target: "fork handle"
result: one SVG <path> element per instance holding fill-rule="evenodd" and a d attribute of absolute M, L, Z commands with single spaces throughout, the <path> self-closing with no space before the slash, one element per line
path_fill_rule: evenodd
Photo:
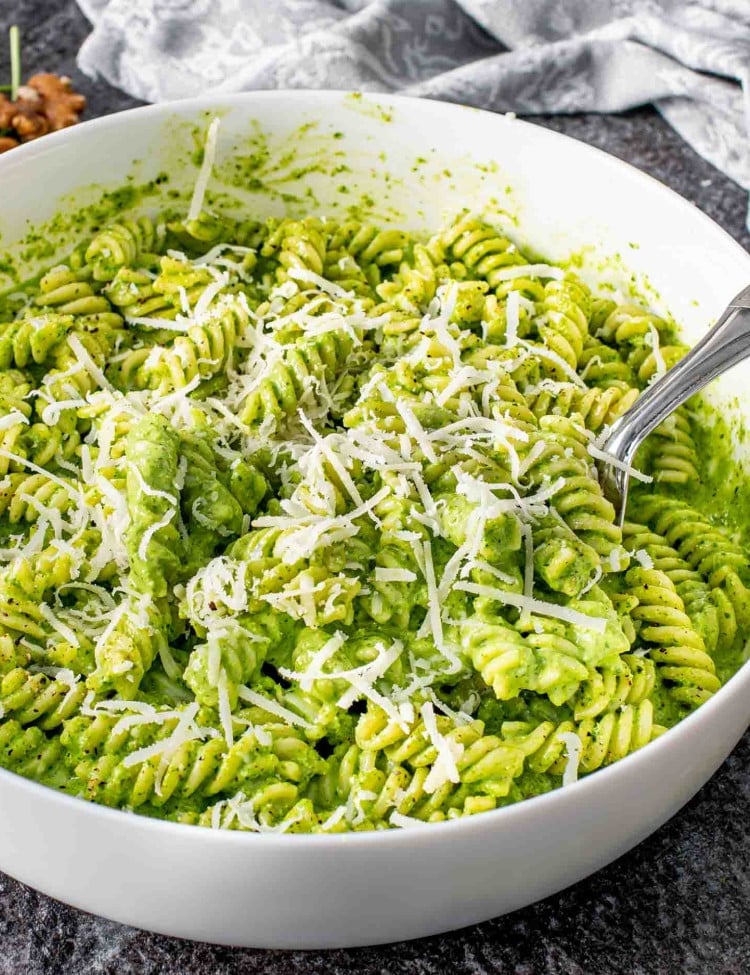
<path fill-rule="evenodd" d="M 731 301 L 716 323 L 688 353 L 662 377 L 650 385 L 627 412 L 614 423 L 605 447 L 607 452 L 630 464 L 640 444 L 654 429 L 681 405 L 715 378 L 750 355 L 750 285 Z M 626 487 L 627 479 L 623 470 L 612 471 L 619 488 Z"/>

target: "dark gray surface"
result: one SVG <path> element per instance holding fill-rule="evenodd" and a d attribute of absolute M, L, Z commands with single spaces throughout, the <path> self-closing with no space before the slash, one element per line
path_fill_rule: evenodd
<path fill-rule="evenodd" d="M 574 888 L 515 914 L 454 934 L 382 948 L 315 953 L 238 950 L 193 944 L 138 931 L 68 908 L 0 874 L 0 975 L 123 973 L 227 975 L 238 973 L 279 973 L 285 975 L 412 973 L 423 975 L 503 973 L 523 975 L 744 975 L 750 972 L 750 736 L 746 736 L 729 760 L 692 802 L 661 831 L 614 864 Z M 746 194 L 696 155 L 649 109 L 619 115 L 542 118 L 543 124 L 600 147 L 649 172 L 699 206 L 749 249 L 750 239 L 745 229 Z M 74 55 L 88 27 L 72 0 L 51 3 L 46 0 L 0 0 L 0 32 L 12 21 L 23 27 L 25 72 L 52 70 L 71 74 L 90 102 L 87 118 L 133 106 L 136 102 L 119 92 L 80 76 L 74 69 Z M 0 78 L 8 75 L 5 49 L 0 50 Z"/>

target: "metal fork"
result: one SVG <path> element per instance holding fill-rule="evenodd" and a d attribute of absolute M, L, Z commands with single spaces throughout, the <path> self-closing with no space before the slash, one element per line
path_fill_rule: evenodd
<path fill-rule="evenodd" d="M 608 439 L 602 448 L 609 457 L 595 460 L 599 479 L 604 495 L 614 504 L 618 524 L 622 525 L 625 519 L 630 474 L 628 469 L 640 444 L 662 422 L 687 400 L 714 379 L 750 355 L 750 284 L 730 302 L 716 323 L 691 351 L 661 378 L 649 386 L 630 409 L 612 425 Z M 626 468 L 616 466 L 609 458 L 622 462 Z"/>

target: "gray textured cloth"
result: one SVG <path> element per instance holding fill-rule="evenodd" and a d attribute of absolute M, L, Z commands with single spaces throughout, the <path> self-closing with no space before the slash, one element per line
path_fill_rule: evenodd
<path fill-rule="evenodd" d="M 698 152 L 750 191 L 750 0 L 253 0 L 78 0 L 95 27 L 78 54 L 81 69 L 150 102 L 209 93 L 274 88 L 323 88 L 395 91 L 523 114 L 587 111 L 612 112 L 651 102 Z"/>

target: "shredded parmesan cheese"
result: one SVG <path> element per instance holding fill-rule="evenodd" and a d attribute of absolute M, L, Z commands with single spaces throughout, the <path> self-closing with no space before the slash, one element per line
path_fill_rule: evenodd
<path fill-rule="evenodd" d="M 566 764 L 563 772 L 562 785 L 567 786 L 577 781 L 582 748 L 582 742 L 579 736 L 573 732 L 559 732 L 556 737 L 565 744 L 567 755 Z"/>
<path fill-rule="evenodd" d="M 536 264 L 518 265 L 513 265 L 496 269 L 493 270 L 493 278 L 497 281 L 508 281 L 523 277 L 538 277 L 547 278 L 555 280 L 563 280 L 565 272 L 557 266 L 541 263 Z"/>
<path fill-rule="evenodd" d="M 209 125 L 205 142 L 203 158 L 188 211 L 187 218 L 189 222 L 195 221 L 203 210 L 204 199 L 214 162 L 220 124 L 220 118 L 214 117 Z"/>
<path fill-rule="evenodd" d="M 496 600 L 502 604 L 517 607 L 527 612 L 558 619 L 576 625 L 592 629 L 598 632 L 604 632 L 607 622 L 606 618 L 593 617 L 567 607 L 488 586 L 472 583 L 458 582 L 455 588 L 477 595 Z"/>
<path fill-rule="evenodd" d="M 241 685 L 238 691 L 239 697 L 251 704 L 258 707 L 279 718 L 285 723 L 298 726 L 304 728 L 310 728 L 310 724 L 301 717 L 290 710 L 262 695 L 254 691 L 245 685 Z"/>
<path fill-rule="evenodd" d="M 432 794 L 442 785 L 447 782 L 457 783 L 461 780 L 456 762 L 463 753 L 463 745 L 453 743 L 443 736 L 438 730 L 432 702 L 425 702 L 421 707 L 420 711 L 429 739 L 437 751 L 437 757 L 424 783 L 424 789 L 428 794 Z"/>

